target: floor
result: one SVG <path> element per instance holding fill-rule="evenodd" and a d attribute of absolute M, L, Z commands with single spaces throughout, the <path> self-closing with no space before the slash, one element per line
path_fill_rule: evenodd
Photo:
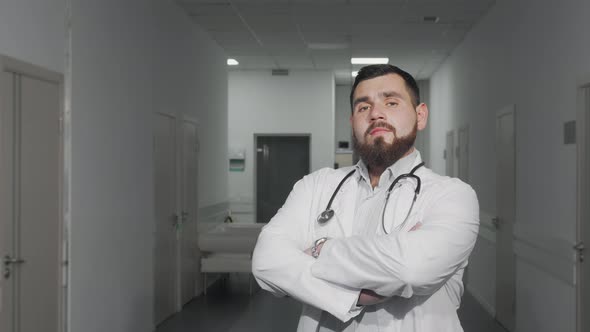
<path fill-rule="evenodd" d="M 206 296 L 199 296 L 187 304 L 181 312 L 173 316 L 159 325 L 156 332 L 194 332 L 198 331 L 237 332 L 254 331 L 258 332 L 285 331 L 295 331 L 300 310 L 300 304 L 289 298 L 276 298 L 269 293 L 256 288 L 253 295 L 248 295 L 248 276 L 232 274 L 229 280 L 220 281 L 211 286 Z M 479 304 L 469 293 L 465 293 L 461 307 L 458 313 L 465 332 L 506 332 Z"/>

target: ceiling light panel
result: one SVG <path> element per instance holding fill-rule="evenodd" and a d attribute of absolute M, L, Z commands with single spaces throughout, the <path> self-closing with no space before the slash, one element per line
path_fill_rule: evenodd
<path fill-rule="evenodd" d="M 351 64 L 358 64 L 362 65 L 375 64 L 384 64 L 388 63 L 389 59 L 390 58 L 384 57 L 380 57 L 382 58 L 351 58 Z"/>

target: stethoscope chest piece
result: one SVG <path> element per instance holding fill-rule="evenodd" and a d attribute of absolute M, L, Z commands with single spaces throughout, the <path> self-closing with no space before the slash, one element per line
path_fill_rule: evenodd
<path fill-rule="evenodd" d="M 331 220 L 334 215 L 334 210 L 330 208 L 331 209 L 327 209 L 320 214 L 317 219 L 318 223 L 320 224 L 324 224 L 330 220 Z"/>

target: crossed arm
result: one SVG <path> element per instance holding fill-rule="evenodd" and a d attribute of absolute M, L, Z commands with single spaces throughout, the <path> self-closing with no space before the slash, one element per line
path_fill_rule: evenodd
<path fill-rule="evenodd" d="M 313 179 L 305 178 L 296 184 L 286 203 L 261 233 L 253 257 L 253 273 L 263 288 L 279 295 L 289 295 L 303 302 L 329 312 L 344 322 L 358 314 L 354 304 L 372 304 L 393 296 L 410 297 L 414 295 L 427 295 L 435 292 L 464 264 L 475 242 L 478 228 L 478 205 L 474 192 L 467 186 L 450 185 L 424 214 L 421 227 L 411 232 L 400 232 L 387 235 L 364 236 L 330 239 L 320 249 L 321 255 L 316 259 L 307 254 L 306 250 L 315 239 L 308 238 L 312 224 L 300 221 L 309 219 L 307 207 L 311 207 Z"/>

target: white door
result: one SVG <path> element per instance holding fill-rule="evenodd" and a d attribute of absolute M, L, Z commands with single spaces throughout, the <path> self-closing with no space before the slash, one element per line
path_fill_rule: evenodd
<path fill-rule="evenodd" d="M 13 61 L 16 67 L 39 74 L 39 76 L 25 74 L 21 71 L 12 71 L 8 65 L 1 72 L 0 103 L 0 190 L 0 249 L 2 273 L 0 277 L 0 331 L 19 332 L 58 331 L 61 321 L 61 256 L 60 249 L 62 225 L 61 204 L 61 176 L 62 160 L 60 125 L 61 103 L 61 82 L 57 74 L 43 75 L 44 71 L 33 69 L 27 65 Z"/>
<path fill-rule="evenodd" d="M 514 331 L 515 325 L 515 257 L 513 250 L 513 226 L 515 218 L 515 115 L 514 105 L 503 109 L 497 113 L 496 122 L 496 203 L 497 215 L 494 221 L 497 229 L 496 234 L 496 316 L 497 321 L 510 331 Z"/>
<path fill-rule="evenodd" d="M 578 159 L 578 198 L 577 243 L 574 247 L 577 255 L 577 325 L 577 332 L 584 332 L 590 330 L 590 315 L 587 314 L 590 309 L 590 253 L 588 248 L 590 244 L 590 84 L 587 84 L 579 90 L 579 109 L 577 125 Z"/>
<path fill-rule="evenodd" d="M 199 270 L 200 257 L 197 244 L 197 211 L 198 207 L 197 194 L 198 154 L 197 125 L 193 122 L 185 120 L 182 124 L 182 174 L 180 183 L 181 185 L 182 201 L 181 205 L 182 221 L 180 260 L 181 280 L 181 304 L 183 305 L 190 301 L 196 294 L 195 285 L 201 285 Z"/>
<path fill-rule="evenodd" d="M 454 160 L 455 156 L 454 149 L 454 131 L 448 131 L 446 137 L 446 141 L 445 154 L 444 156 L 446 160 L 446 175 L 449 176 L 453 177 L 455 176 L 454 167 Z"/>
<path fill-rule="evenodd" d="M 465 182 L 468 182 L 469 178 L 469 127 L 465 126 L 460 128 L 458 132 L 458 177 Z"/>
<path fill-rule="evenodd" d="M 177 229 L 180 225 L 180 220 L 176 213 L 177 196 L 176 187 L 176 131 L 175 118 L 164 114 L 156 114 L 154 134 L 155 192 L 155 259 L 155 323 L 158 324 L 176 312 L 178 308 L 177 302 L 178 254 Z"/>

